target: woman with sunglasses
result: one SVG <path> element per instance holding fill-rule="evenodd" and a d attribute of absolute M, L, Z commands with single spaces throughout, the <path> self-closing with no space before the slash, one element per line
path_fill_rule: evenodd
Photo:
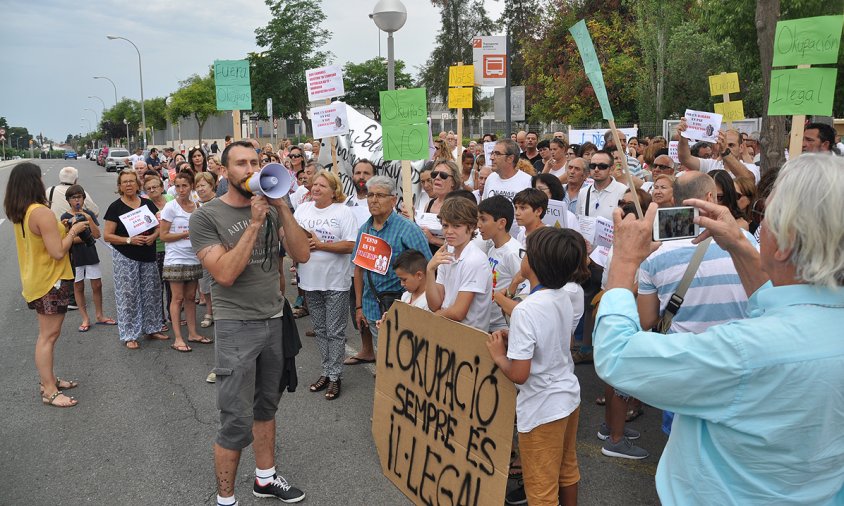
<path fill-rule="evenodd" d="M 304 150 L 297 146 L 291 146 L 288 153 L 287 157 L 290 161 L 291 165 L 291 170 L 294 174 L 301 170 L 305 168 Z"/>
<path fill-rule="evenodd" d="M 425 208 L 425 213 L 430 213 L 438 215 L 447 194 L 461 188 L 459 176 L 459 169 L 454 161 L 448 160 L 440 160 L 435 163 L 431 172 L 432 188 L 432 198 Z M 428 227 L 421 227 L 433 254 L 444 244 L 444 239 L 433 234 Z"/>
<path fill-rule="evenodd" d="M 188 157 L 189 162 L 194 173 L 204 172 L 208 170 L 207 157 L 204 150 L 200 146 L 196 146 L 190 150 Z"/>
<path fill-rule="evenodd" d="M 161 318 L 162 296 L 160 279 L 156 263 L 156 253 L 155 242 L 159 235 L 158 221 L 154 220 L 154 225 L 141 232 L 130 235 L 121 217 L 144 206 L 154 215 L 159 211 L 152 202 L 139 196 L 140 182 L 137 172 L 133 169 L 125 169 L 118 173 L 117 189 L 120 197 L 110 205 L 104 217 L 103 239 L 112 245 L 115 296 L 118 318 L 118 326 L 120 341 L 130 350 L 140 349 L 138 341 L 144 335 L 156 340 L 168 340 L 167 336 L 161 333 Z"/>

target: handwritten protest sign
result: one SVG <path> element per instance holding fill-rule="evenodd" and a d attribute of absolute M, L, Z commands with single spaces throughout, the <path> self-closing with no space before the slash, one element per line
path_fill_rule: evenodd
<path fill-rule="evenodd" d="M 596 230 L 596 219 L 597 218 L 583 215 L 579 215 L 577 216 L 580 227 L 580 231 L 585 240 L 593 244 L 595 240 Z"/>
<path fill-rule="evenodd" d="M 720 130 L 722 121 L 722 115 L 703 111 L 698 111 L 686 109 L 684 115 L 686 119 L 688 127 L 681 135 L 688 139 L 712 142 L 717 142 L 718 131 Z"/>
<path fill-rule="evenodd" d="M 428 151 L 427 141 L 428 135 L 426 94 L 424 88 L 411 89 L 380 92 L 380 101 L 383 132 L 384 158 L 390 160 L 416 160 L 426 158 Z"/>
<path fill-rule="evenodd" d="M 449 88 L 448 95 L 448 109 L 460 109 L 465 108 L 469 109 L 473 107 L 473 88 L 469 87 L 465 88 Z"/>
<path fill-rule="evenodd" d="M 306 82 L 309 100 L 310 102 L 325 100 L 345 94 L 342 71 L 340 67 L 336 65 L 330 65 L 328 66 L 312 69 L 306 71 Z"/>
<path fill-rule="evenodd" d="M 389 243 L 379 237 L 364 233 L 362 233 L 357 250 L 353 259 L 354 264 L 364 269 L 383 275 L 386 273 L 390 265 L 392 254 L 392 249 Z"/>
<path fill-rule="evenodd" d="M 449 67 L 449 81 L 448 83 L 449 87 L 470 87 L 474 86 L 474 65 L 457 65 Z"/>
<path fill-rule="evenodd" d="M 741 120 L 745 118 L 742 100 L 734 101 L 720 103 L 715 103 L 714 106 L 715 112 L 722 115 L 723 121 L 730 122 Z"/>
<path fill-rule="evenodd" d="M 217 110 L 252 110 L 252 103 L 249 64 L 249 60 L 214 60 L 214 72 Z"/>
<path fill-rule="evenodd" d="M 768 115 L 832 115 L 832 110 L 837 72 L 836 68 L 800 68 L 794 69 L 771 70 L 771 85 L 768 108 Z"/>
<path fill-rule="evenodd" d="M 740 91 L 738 74 L 734 72 L 733 73 L 729 73 L 714 75 L 708 77 L 711 95 L 720 95 L 732 93 L 736 93 Z"/>
<path fill-rule="evenodd" d="M 835 16 L 823 16 L 782 21 L 777 22 L 774 44 L 773 67 L 837 63 L 844 15 Z"/>
<path fill-rule="evenodd" d="M 127 230 L 129 237 L 133 237 L 153 228 L 159 225 L 159 221 L 149 208 L 142 204 L 140 207 L 119 216 L 119 218 Z"/>
<path fill-rule="evenodd" d="M 569 30 L 576 43 L 584 65 L 585 72 L 589 80 L 592 85 L 601 108 L 603 118 L 609 120 L 615 120 L 610 106 L 600 66 L 591 37 L 586 26 L 585 20 L 581 20 L 569 29 Z"/>
<path fill-rule="evenodd" d="M 314 138 L 322 139 L 347 133 L 349 129 L 349 122 L 346 113 L 346 104 L 340 101 L 336 101 L 328 105 L 316 107 L 310 109 Z"/>
<path fill-rule="evenodd" d="M 515 386 L 501 372 L 491 359 L 486 347 L 487 333 L 397 301 L 389 310 L 379 332 L 376 383 L 373 408 L 372 432 L 383 473 L 408 497 L 417 505 L 451 504 L 458 505 L 486 505 L 503 504 L 506 487 L 515 412 Z"/>

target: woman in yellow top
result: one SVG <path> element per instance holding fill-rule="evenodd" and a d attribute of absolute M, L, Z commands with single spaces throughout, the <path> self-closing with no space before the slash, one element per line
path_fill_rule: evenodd
<path fill-rule="evenodd" d="M 68 231 L 49 208 L 40 168 L 33 163 L 25 162 L 15 166 L 10 175 L 4 200 L 5 214 L 14 225 L 16 245 L 23 290 L 22 294 L 30 309 L 34 309 L 37 314 L 39 333 L 35 349 L 35 362 L 40 378 L 42 401 L 46 404 L 58 407 L 71 407 L 77 404 L 76 399 L 63 394 L 62 391 L 76 387 L 78 383 L 57 378 L 53 372 L 54 349 L 73 291 L 73 275 L 68 254 L 75 237 L 88 227 L 87 222 L 79 222 L 72 225 Z"/>

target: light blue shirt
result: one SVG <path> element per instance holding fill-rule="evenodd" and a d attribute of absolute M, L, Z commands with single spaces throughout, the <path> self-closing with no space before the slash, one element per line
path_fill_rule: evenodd
<path fill-rule="evenodd" d="M 656 485 L 661 502 L 666 505 L 844 505 L 844 290 L 808 285 L 773 286 L 768 283 L 755 292 L 748 301 L 749 318 L 711 327 L 701 334 L 677 333 L 669 336 L 642 331 L 633 293 L 617 288 L 603 294 L 594 331 L 594 363 L 599 376 L 609 384 L 632 395 L 653 406 L 676 412 L 672 433 L 661 458 L 656 475 Z"/>

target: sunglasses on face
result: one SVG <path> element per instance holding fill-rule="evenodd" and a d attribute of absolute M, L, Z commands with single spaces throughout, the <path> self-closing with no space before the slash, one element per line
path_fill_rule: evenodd
<path fill-rule="evenodd" d="M 590 163 L 589 165 L 589 169 L 592 170 L 607 170 L 612 167 L 612 165 L 604 163 Z"/>
<path fill-rule="evenodd" d="M 668 166 L 666 165 L 658 164 L 654 164 L 653 167 L 656 170 L 673 170 L 673 167 Z"/>
<path fill-rule="evenodd" d="M 451 174 L 447 172 L 443 171 L 432 171 L 431 174 L 432 179 L 434 178 L 438 178 L 444 180 L 448 180 L 451 176 Z"/>
<path fill-rule="evenodd" d="M 288 158 L 302 158 L 303 156 L 304 155 L 298 154 L 289 154 Z"/>

